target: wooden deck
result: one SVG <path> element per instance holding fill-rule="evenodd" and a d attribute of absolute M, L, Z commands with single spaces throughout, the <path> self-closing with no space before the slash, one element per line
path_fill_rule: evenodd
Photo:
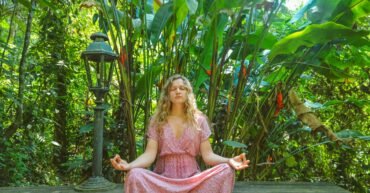
<path fill-rule="evenodd" d="M 236 182 L 235 186 L 234 193 L 351 193 L 344 189 L 332 184 L 326 183 L 319 183 L 297 182 Z M 39 186 L 35 187 L 0 187 L 0 193 L 76 193 L 72 186 L 59 186 L 55 187 L 47 186 Z M 118 185 L 114 190 L 106 191 L 105 193 L 123 193 L 123 185 Z M 104 192 L 94 192 L 97 193 L 102 193 Z"/>
<path fill-rule="evenodd" d="M 350 192 L 340 187 L 333 184 L 325 183 L 320 183 L 298 182 L 237 182 L 234 189 L 234 193 L 350 193 Z"/>

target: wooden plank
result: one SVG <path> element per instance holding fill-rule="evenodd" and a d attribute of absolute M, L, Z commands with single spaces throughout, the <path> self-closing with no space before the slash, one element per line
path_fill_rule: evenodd
<path fill-rule="evenodd" d="M 294 182 L 236 182 L 235 187 L 233 193 L 350 193 L 350 192 L 333 184 L 325 183 Z M 34 187 L 0 187 L 0 193 L 77 193 L 72 186 L 36 186 Z M 123 188 L 122 184 L 118 184 L 116 188 L 112 190 L 104 192 L 93 192 L 96 193 L 123 193 Z"/>
<path fill-rule="evenodd" d="M 326 183 L 320 182 L 321 183 L 299 182 L 236 182 L 234 190 L 234 193 L 350 193 L 350 192 L 340 187 L 333 184 Z"/>

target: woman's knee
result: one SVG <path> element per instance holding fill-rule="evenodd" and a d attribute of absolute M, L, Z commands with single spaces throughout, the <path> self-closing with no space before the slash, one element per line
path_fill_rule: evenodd
<path fill-rule="evenodd" d="M 142 178 L 143 174 L 145 171 L 145 169 L 139 168 L 134 168 L 132 169 L 128 172 L 127 179 L 125 180 L 133 182 L 134 181 L 140 180 Z"/>
<path fill-rule="evenodd" d="M 224 167 L 224 173 L 228 175 L 234 175 L 235 171 L 229 164 L 225 163 L 221 165 Z"/>

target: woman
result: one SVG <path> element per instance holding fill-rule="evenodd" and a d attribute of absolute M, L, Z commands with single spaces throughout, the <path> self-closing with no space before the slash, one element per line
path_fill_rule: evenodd
<path fill-rule="evenodd" d="M 234 169 L 239 170 L 248 167 L 249 161 L 245 157 L 245 153 L 230 159 L 220 156 L 214 153 L 208 139 L 211 133 L 207 119 L 196 107 L 195 99 L 193 93 L 189 80 L 183 76 L 179 75 L 174 75 L 167 80 L 162 90 L 159 102 L 155 113 L 150 122 L 147 135 L 148 141 L 146 149 L 144 153 L 131 163 L 128 163 L 117 155 L 110 161 L 116 170 L 129 171 L 125 183 L 125 193 L 232 193 L 234 185 Z M 202 172 L 201 173 L 195 157 L 200 154 L 205 163 L 214 167 Z M 157 159 L 154 172 L 142 168 L 148 168 L 155 160 Z"/>

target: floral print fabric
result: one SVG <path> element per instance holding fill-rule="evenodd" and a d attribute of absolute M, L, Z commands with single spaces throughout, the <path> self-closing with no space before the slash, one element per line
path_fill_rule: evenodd
<path fill-rule="evenodd" d="M 207 120 L 205 116 L 198 116 L 197 119 L 200 129 L 196 130 L 192 128 L 186 128 L 181 136 L 177 139 L 168 123 L 163 126 L 161 134 L 158 134 L 157 127 L 149 126 L 147 137 L 158 142 L 158 153 L 154 171 L 139 168 L 135 168 L 129 171 L 125 183 L 125 193 L 231 193 L 234 185 L 234 170 L 227 164 L 221 164 L 201 172 L 195 157 L 200 154 L 200 144 L 210 136 L 211 132 Z"/>

